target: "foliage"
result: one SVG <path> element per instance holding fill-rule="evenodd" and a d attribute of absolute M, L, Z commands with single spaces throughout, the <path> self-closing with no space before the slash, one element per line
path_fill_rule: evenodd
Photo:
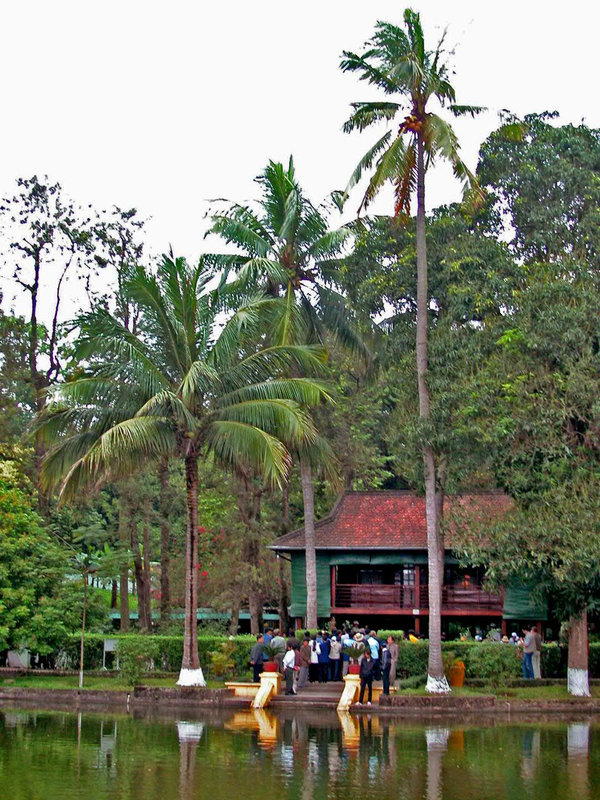
<path fill-rule="evenodd" d="M 155 669 L 172 672 L 179 671 L 183 649 L 183 635 L 131 634 L 108 633 L 106 634 L 85 634 L 85 670 L 98 669 L 102 668 L 103 642 L 106 638 L 116 639 L 120 649 L 129 649 L 142 664 L 153 660 Z M 255 636 L 237 635 L 234 639 L 235 646 L 230 657 L 234 665 L 235 676 L 242 676 L 247 672 L 251 649 L 256 642 Z M 219 651 L 220 646 L 232 640 L 222 635 L 198 634 L 198 650 L 200 662 L 205 668 L 210 666 L 212 654 Z M 78 663 L 79 655 L 79 635 L 70 635 L 55 641 L 56 652 L 60 654 L 59 662 L 72 667 Z"/>
<path fill-rule="evenodd" d="M 273 661 L 276 657 L 284 652 L 284 647 L 280 645 L 275 646 L 270 642 L 263 645 L 263 653 L 269 661 Z"/>
<path fill-rule="evenodd" d="M 353 662 L 357 663 L 365 651 L 365 646 L 361 643 L 357 643 L 350 645 L 345 645 L 342 649 L 344 654 L 348 656 Z"/>
<path fill-rule="evenodd" d="M 38 640 L 40 631 L 39 614 L 60 599 L 65 575 L 65 563 L 61 552 L 43 528 L 41 518 L 33 508 L 30 496 L 14 485 L 8 470 L 3 470 L 0 476 L 0 537 L 2 544 L 0 548 L 0 649 L 27 646 Z M 74 622 L 72 613 L 64 625 Z"/>
<path fill-rule="evenodd" d="M 231 637 L 225 641 L 221 643 L 217 650 L 211 653 L 210 668 L 210 675 L 221 678 L 231 675 L 235 668 L 235 663 L 233 659 L 233 655 L 237 648 L 235 640 Z"/>
<path fill-rule="evenodd" d="M 140 636 L 119 639 L 117 647 L 120 668 L 127 682 L 132 686 L 139 684 L 143 672 L 154 669 L 156 660 L 160 655 L 160 642 L 149 636 Z"/>
<path fill-rule="evenodd" d="M 481 147 L 478 174 L 488 193 L 492 229 L 498 237 L 510 239 L 510 247 L 518 257 L 529 263 L 537 263 L 568 259 L 587 263 L 597 269 L 600 262 L 600 242 L 598 236 L 600 221 L 600 132 L 584 124 L 559 126 L 554 122 L 559 114 L 546 112 L 541 114 L 530 114 L 521 119 L 507 113 L 500 128 L 492 133 Z"/>

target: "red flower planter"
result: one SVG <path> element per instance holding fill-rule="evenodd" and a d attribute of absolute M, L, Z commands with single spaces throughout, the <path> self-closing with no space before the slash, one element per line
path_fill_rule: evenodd
<path fill-rule="evenodd" d="M 348 673 L 351 674 L 360 674 L 360 664 L 350 663 L 349 666 Z"/>
<path fill-rule="evenodd" d="M 264 662 L 263 667 L 263 671 L 266 672 L 278 672 L 278 664 L 274 661 L 267 661 L 269 662 Z"/>

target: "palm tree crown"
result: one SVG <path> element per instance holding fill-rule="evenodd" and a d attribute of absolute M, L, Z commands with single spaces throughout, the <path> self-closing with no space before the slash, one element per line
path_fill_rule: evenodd
<path fill-rule="evenodd" d="M 258 295 L 246 299 L 224 325 L 218 323 L 228 305 L 225 293 L 206 291 L 210 276 L 200 265 L 191 269 L 184 259 L 165 257 L 155 276 L 139 268 L 124 289 L 141 309 L 141 325 L 135 335 L 108 311 L 100 309 L 80 320 L 81 335 L 77 347 L 78 357 L 90 360 L 86 375 L 58 388 L 57 403 L 43 418 L 44 433 L 55 442 L 44 464 L 44 478 L 49 485 L 63 479 L 62 492 L 68 496 L 105 475 L 129 474 L 142 460 L 166 455 L 199 456 L 210 451 L 226 467 L 243 460 L 257 468 L 271 481 L 277 482 L 286 470 L 286 452 L 278 436 L 291 437 L 291 441 L 313 438 L 312 424 L 300 405 L 315 405 L 327 392 L 319 380 L 282 376 L 292 363 L 314 373 L 326 356 L 320 348 L 289 345 L 259 349 L 256 345 L 257 332 L 269 317 L 277 314 L 278 300 Z"/>
<path fill-rule="evenodd" d="M 346 191 L 358 183 L 364 172 L 375 166 L 361 204 L 361 209 L 366 208 L 387 181 L 395 186 L 395 214 L 409 213 L 411 197 L 417 186 L 417 142 L 422 141 L 427 157 L 425 168 L 440 158 L 448 160 L 466 192 L 479 193 L 475 177 L 460 158 L 458 139 L 451 125 L 427 107 L 432 99 L 455 116 L 482 112 L 483 107 L 456 105 L 455 91 L 449 81 L 449 70 L 444 60 L 444 34 L 434 50 L 426 50 L 419 14 L 407 8 L 404 13 L 405 29 L 387 22 L 377 22 L 374 36 L 367 42 L 367 48 L 361 55 L 345 50 L 340 66 L 343 71 L 358 73 L 361 80 L 378 87 L 388 96 L 400 96 L 397 101 L 353 102 L 353 113 L 343 126 L 344 132 L 361 131 L 375 123 L 391 121 L 404 112 L 404 117 L 396 130 L 390 128 L 365 154 L 353 172 Z"/>
<path fill-rule="evenodd" d="M 252 206 L 233 204 L 224 211 L 213 215 L 211 231 L 238 249 L 237 255 L 208 255 L 207 260 L 222 271 L 223 282 L 234 270 L 239 286 L 260 288 L 270 295 L 287 298 L 279 323 L 273 330 L 273 341 L 285 342 L 296 341 L 322 343 L 328 334 L 345 346 L 369 358 L 368 352 L 352 323 L 354 315 L 343 296 L 337 289 L 338 258 L 352 234 L 350 227 L 330 230 L 326 214 L 307 199 L 297 181 L 292 157 L 287 166 L 271 161 L 256 180 L 262 189 L 261 199 Z"/>

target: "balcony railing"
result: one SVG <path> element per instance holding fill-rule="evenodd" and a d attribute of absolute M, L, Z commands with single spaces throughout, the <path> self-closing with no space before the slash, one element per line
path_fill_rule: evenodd
<path fill-rule="evenodd" d="M 426 610 L 429 606 L 427 585 L 421 585 L 417 593 L 415 587 L 396 585 L 364 584 L 336 584 L 335 589 L 335 607 L 340 609 L 349 608 L 370 608 L 384 610 L 404 610 L 417 608 Z M 442 610 L 466 610 L 501 611 L 503 606 L 502 597 L 488 592 L 477 586 L 446 586 L 442 586 Z"/>
<path fill-rule="evenodd" d="M 358 584 L 337 584 L 335 588 L 335 606 L 339 608 L 367 608 L 371 607 L 381 609 L 414 608 L 415 588 L 398 585 Z"/>

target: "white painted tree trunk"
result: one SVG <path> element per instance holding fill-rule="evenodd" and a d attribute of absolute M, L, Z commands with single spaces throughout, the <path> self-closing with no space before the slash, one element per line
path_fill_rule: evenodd
<path fill-rule="evenodd" d="M 193 669 L 181 668 L 177 682 L 177 685 L 182 686 L 193 686 L 206 687 L 206 681 L 203 674 L 202 668 L 198 667 L 197 669 Z"/>
<path fill-rule="evenodd" d="M 570 695 L 590 697 L 588 666 L 588 643 L 587 620 L 587 609 L 584 609 L 580 617 L 572 617 L 569 624 L 567 688 Z"/>

